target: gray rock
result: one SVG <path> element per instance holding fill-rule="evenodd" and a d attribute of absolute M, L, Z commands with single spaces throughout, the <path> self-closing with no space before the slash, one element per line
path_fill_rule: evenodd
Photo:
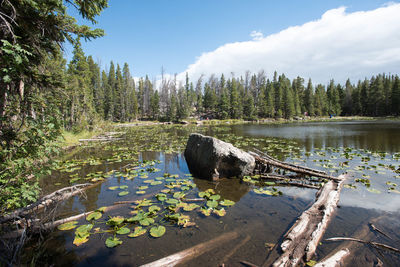
<path fill-rule="evenodd" d="M 255 160 L 253 156 L 233 146 L 232 144 L 224 142 L 215 138 L 198 134 L 191 134 L 188 141 L 184 154 L 188 165 L 191 172 L 197 177 L 212 180 L 217 180 L 220 178 L 241 177 L 253 173 L 255 166 Z"/>

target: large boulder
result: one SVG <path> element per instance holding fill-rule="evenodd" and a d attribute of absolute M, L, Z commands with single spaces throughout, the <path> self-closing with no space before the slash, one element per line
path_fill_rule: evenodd
<path fill-rule="evenodd" d="M 241 177 L 252 173 L 255 167 L 255 160 L 253 156 L 235 147 L 231 144 L 222 141 L 215 138 L 198 134 L 191 134 L 188 141 L 184 154 L 189 168 L 192 173 L 199 178 L 202 178 L 212 180 L 217 180 L 220 178 Z"/>

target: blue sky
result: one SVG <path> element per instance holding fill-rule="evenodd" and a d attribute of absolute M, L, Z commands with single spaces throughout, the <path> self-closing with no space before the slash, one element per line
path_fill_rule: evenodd
<path fill-rule="evenodd" d="M 143 76 L 147 74 L 151 77 L 155 77 L 160 74 L 161 66 L 170 74 L 186 72 L 190 64 L 194 64 L 203 53 L 211 52 L 225 45 L 250 41 L 253 39 L 250 35 L 252 31 L 261 32 L 264 37 L 281 32 L 292 26 L 299 26 L 309 22 L 319 20 L 324 13 L 330 10 L 345 6 L 347 14 L 359 11 L 369 11 L 374 10 L 385 5 L 388 1 L 359 0 L 355 1 L 325 1 L 321 0 L 283 1 L 239 0 L 150 0 L 132 1 L 110 0 L 109 7 L 101 15 L 96 26 L 104 29 L 106 33 L 105 37 L 83 44 L 85 54 L 93 56 L 95 60 L 100 60 L 104 68 L 112 60 L 118 64 L 128 63 L 134 76 Z M 72 49 L 66 45 L 66 57 L 71 58 Z M 236 71 L 234 69 L 227 69 L 227 73 Z M 254 73 L 260 69 L 249 69 Z M 282 67 L 282 71 L 291 72 Z M 225 70 L 219 68 L 217 72 Z M 193 73 L 193 77 L 200 75 Z M 324 77 L 320 82 L 325 82 Z"/>

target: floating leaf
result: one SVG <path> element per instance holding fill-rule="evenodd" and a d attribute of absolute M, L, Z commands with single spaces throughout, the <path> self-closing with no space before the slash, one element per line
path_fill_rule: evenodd
<path fill-rule="evenodd" d="M 181 192 L 175 192 L 173 195 L 174 198 L 179 199 L 183 198 L 185 195 L 185 193 Z"/>
<path fill-rule="evenodd" d="M 200 210 L 201 213 L 206 216 L 210 216 L 211 215 L 211 211 L 213 210 L 202 207 Z"/>
<path fill-rule="evenodd" d="M 193 203 L 189 204 L 184 203 L 187 204 L 183 207 L 184 211 L 191 211 L 201 206 L 198 205 Z"/>
<path fill-rule="evenodd" d="M 149 225 L 154 223 L 154 219 L 150 218 L 145 218 L 139 221 L 139 223 L 143 226 L 149 226 Z"/>
<path fill-rule="evenodd" d="M 127 189 L 128 187 L 128 185 L 123 185 L 118 188 L 122 189 Z"/>
<path fill-rule="evenodd" d="M 93 227 L 93 225 L 91 224 L 85 224 L 87 225 L 82 225 L 77 228 L 75 232 L 75 235 L 82 237 L 88 234 L 89 232 Z"/>
<path fill-rule="evenodd" d="M 124 217 L 118 216 L 114 216 L 116 217 L 112 217 L 107 221 L 107 225 L 109 225 L 116 226 L 120 224 L 125 220 Z"/>
<path fill-rule="evenodd" d="M 209 197 L 209 199 L 214 200 L 219 200 L 221 198 L 220 195 L 216 194 L 217 195 L 213 195 Z"/>
<path fill-rule="evenodd" d="M 154 182 L 154 180 L 146 180 L 142 182 L 145 183 L 149 183 L 150 184 Z"/>
<path fill-rule="evenodd" d="M 166 228 L 163 226 L 160 226 L 156 227 L 152 227 L 150 230 L 150 235 L 156 238 L 160 237 L 164 235 L 166 231 Z"/>
<path fill-rule="evenodd" d="M 88 221 L 101 219 L 100 218 L 102 217 L 102 213 L 98 211 L 96 211 L 91 213 L 86 217 L 87 222 Z"/>
<path fill-rule="evenodd" d="M 141 195 L 145 194 L 147 192 L 145 191 L 136 191 L 136 194 Z"/>
<path fill-rule="evenodd" d="M 219 209 L 215 209 L 214 208 L 213 213 L 216 214 L 221 217 L 226 215 L 226 210 L 223 208 Z"/>
<path fill-rule="evenodd" d="M 128 237 L 137 237 L 142 235 L 146 233 L 148 231 L 140 226 L 138 226 L 134 228 L 134 232 L 128 235 Z"/>
<path fill-rule="evenodd" d="M 166 194 L 160 193 L 156 195 L 156 198 L 160 201 L 165 201 L 167 198 Z"/>
<path fill-rule="evenodd" d="M 119 188 L 119 186 L 113 186 L 108 188 L 110 190 L 115 190 Z"/>
<path fill-rule="evenodd" d="M 78 227 L 77 226 L 78 221 L 72 221 L 70 222 L 69 222 L 62 224 L 57 227 L 58 229 L 63 231 L 66 230 L 70 230 L 76 228 L 74 227 Z"/>
<path fill-rule="evenodd" d="M 122 242 L 119 238 L 113 237 L 109 237 L 105 242 L 105 243 L 108 248 L 112 248 L 117 246 L 121 244 L 122 244 Z"/>
<path fill-rule="evenodd" d="M 148 210 L 150 211 L 148 212 L 152 212 L 152 213 L 160 211 L 162 209 L 160 207 L 153 205 L 155 206 L 150 206 Z"/>
<path fill-rule="evenodd" d="M 129 194 L 129 191 L 123 191 L 118 194 L 120 196 L 124 196 Z"/>
<path fill-rule="evenodd" d="M 213 200 L 211 201 L 207 201 L 206 205 L 211 208 L 214 208 L 218 206 L 218 202 Z"/>
<path fill-rule="evenodd" d="M 89 234 L 85 234 L 87 235 L 81 236 L 76 235 L 73 242 L 74 245 L 79 246 L 85 243 L 89 240 L 88 237 L 89 239 Z"/>
<path fill-rule="evenodd" d="M 107 207 L 101 207 L 96 210 L 99 211 L 103 213 L 106 211 Z"/>
<path fill-rule="evenodd" d="M 130 231 L 130 229 L 126 227 L 123 227 L 119 229 L 116 231 L 116 233 L 121 235 L 128 234 Z"/>
<path fill-rule="evenodd" d="M 148 189 L 148 186 L 139 186 L 138 188 L 139 190 L 143 190 Z"/>
<path fill-rule="evenodd" d="M 171 204 L 174 205 L 179 203 L 179 200 L 172 198 L 168 199 L 166 201 L 167 204 Z"/>
<path fill-rule="evenodd" d="M 236 203 L 235 202 L 227 199 L 224 200 L 219 203 L 219 204 L 223 206 L 232 206 Z"/>
<path fill-rule="evenodd" d="M 162 182 L 160 181 L 154 181 L 149 184 L 153 186 L 162 184 Z"/>
<path fill-rule="evenodd" d="M 311 261 L 306 262 L 306 265 L 311 267 L 315 265 L 316 265 L 317 262 L 313 260 L 309 260 Z"/>

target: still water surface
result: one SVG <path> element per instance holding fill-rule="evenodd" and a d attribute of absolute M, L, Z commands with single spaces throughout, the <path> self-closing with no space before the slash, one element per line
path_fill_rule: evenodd
<path fill-rule="evenodd" d="M 365 239 L 400 247 L 400 226 L 398 222 L 400 207 L 400 184 L 397 190 L 400 172 L 400 121 L 363 121 L 320 123 L 307 123 L 272 125 L 249 124 L 228 126 L 160 126 L 128 128 L 124 140 L 111 144 L 82 148 L 66 155 L 63 159 L 82 163 L 78 170 L 56 171 L 40 182 L 45 194 L 72 183 L 85 183 L 84 178 L 98 172 L 106 178 L 105 182 L 87 191 L 86 195 L 69 200 L 59 211 L 61 218 L 111 205 L 115 202 L 138 199 L 142 196 L 135 194 L 140 186 L 148 186 L 140 176 L 134 177 L 126 171 L 126 164 L 157 160 L 152 167 L 157 171 L 147 173 L 147 179 L 155 181 L 167 173 L 196 185 L 194 189 L 188 191 L 186 198 L 198 198 L 198 192 L 212 188 L 221 198 L 237 202 L 233 207 L 225 207 L 226 215 L 221 217 L 214 214 L 206 217 L 197 210 L 182 213 L 189 216 L 196 226 L 184 228 L 164 222 L 158 222 L 166 226 L 166 234 L 159 238 L 154 238 L 147 234 L 134 238 L 118 235 L 123 244 L 114 248 L 106 248 L 104 241 L 113 234 L 107 233 L 91 235 L 89 241 L 78 247 L 72 244 L 75 235 L 73 231 L 56 231 L 49 235 L 41 245 L 34 244 L 25 250 L 25 261 L 30 263 L 34 257 L 36 264 L 63 266 L 136 266 L 145 264 L 201 243 L 228 232 L 238 232 L 238 237 L 188 262 L 186 266 L 217 266 L 223 263 L 227 266 L 241 266 L 240 261 L 248 261 L 260 266 L 273 260 L 280 251 L 267 247 L 280 242 L 283 235 L 301 213 L 313 203 L 316 190 L 301 188 L 274 187 L 284 194 L 277 196 L 258 195 L 252 190 L 259 187 L 273 189 L 261 183 L 254 184 L 233 179 L 224 179 L 216 183 L 190 177 L 188 168 L 182 153 L 176 152 L 184 149 L 188 135 L 193 132 L 214 136 L 247 150 L 255 147 L 277 158 L 301 165 L 324 170 L 334 175 L 347 172 L 351 175 L 341 195 L 340 206 L 324 237 L 344 236 L 350 237 L 362 234 Z M 348 264 L 352 266 L 372 266 L 380 260 L 387 265 L 397 266 L 400 262 L 399 257 L 361 244 Z M 329 254 L 342 243 L 323 242 L 317 252 L 317 260 Z M 153 195 L 165 189 L 165 178 L 161 184 L 145 188 L 145 197 L 154 199 Z M 131 217 L 132 207 L 128 205 L 103 215 Z M 368 231 L 368 223 L 372 221 L 391 238 Z M 118 196 L 120 190 L 109 190 L 114 186 L 127 186 L 128 195 Z M 96 226 L 106 228 L 104 223 Z M 79 224 L 86 224 L 83 219 Z M 196 203 L 202 206 L 206 203 Z"/>

